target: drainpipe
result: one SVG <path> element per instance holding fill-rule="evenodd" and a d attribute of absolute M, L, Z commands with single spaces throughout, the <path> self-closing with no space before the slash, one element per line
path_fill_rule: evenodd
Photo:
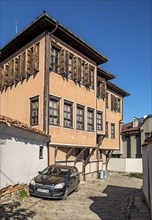
<path fill-rule="evenodd" d="M 44 75 L 44 100 L 43 115 L 44 113 L 43 120 L 43 131 L 48 134 L 49 134 L 49 96 L 50 80 L 50 69 L 49 71 L 50 63 L 50 55 L 51 57 L 50 48 L 51 50 L 50 45 L 52 35 L 57 29 L 59 24 L 56 20 L 56 24 L 55 28 L 50 32 L 52 33 L 48 33 L 48 31 L 45 32 L 45 61 L 44 66 L 45 64 Z M 49 154 L 49 145 L 48 147 L 48 166 L 49 164 L 50 159 Z"/>
<path fill-rule="evenodd" d="M 96 138 L 95 145 L 98 145 L 97 132 L 97 77 L 98 79 L 97 75 L 98 77 L 97 70 L 97 66 L 96 69 L 96 86 L 95 84 L 96 88 L 96 98 L 95 96 L 96 100 L 96 113 L 95 111 L 96 117 L 95 127 L 96 126 L 95 128 L 96 130 L 95 134 L 96 132 Z M 99 146 L 97 146 L 97 154 L 96 152 L 97 160 L 97 178 L 98 180 L 99 172 Z"/>

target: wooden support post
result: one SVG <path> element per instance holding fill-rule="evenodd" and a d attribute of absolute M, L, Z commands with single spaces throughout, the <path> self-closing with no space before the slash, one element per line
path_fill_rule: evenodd
<path fill-rule="evenodd" d="M 86 166 L 88 163 L 90 158 L 93 154 L 95 150 L 96 149 L 92 149 L 92 150 L 84 162 L 84 166 Z"/>
<path fill-rule="evenodd" d="M 58 148 L 58 146 L 56 146 L 55 149 L 55 154 L 54 152 L 55 158 L 55 163 L 56 165 L 56 160 Z"/>
<path fill-rule="evenodd" d="M 92 149 L 92 150 L 86 159 L 83 164 L 83 179 L 85 182 L 86 178 L 86 172 L 85 172 L 87 164 L 88 164 L 90 158 L 93 154 L 95 150 L 96 149 Z"/>
<path fill-rule="evenodd" d="M 67 161 L 71 155 L 73 150 L 73 147 L 71 147 L 68 151 L 66 155 L 66 163 L 67 165 Z"/>
<path fill-rule="evenodd" d="M 74 162 L 74 164 L 75 166 L 80 157 L 84 152 L 86 148 L 82 149 L 81 151 L 77 156 Z"/>
<path fill-rule="evenodd" d="M 107 170 L 108 163 L 112 155 L 114 150 L 109 150 L 106 160 L 106 168 Z"/>
<path fill-rule="evenodd" d="M 97 142 L 98 140 L 97 145 L 98 143 L 97 150 L 97 180 L 99 177 L 99 159 L 100 161 L 99 155 L 100 157 L 99 149 L 101 145 L 104 138 L 104 136 L 103 135 L 99 135 L 98 137 L 97 135 Z"/>

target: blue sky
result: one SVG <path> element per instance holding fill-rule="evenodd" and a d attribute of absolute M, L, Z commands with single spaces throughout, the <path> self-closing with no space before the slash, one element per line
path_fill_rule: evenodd
<path fill-rule="evenodd" d="M 10 0 L 0 0 L 0 47 L 9 41 L 16 33 L 16 29 L 15 25 L 17 22 L 17 31 L 20 31 L 45 10 L 49 15 L 53 17 L 68 28 L 73 32 L 106 56 L 110 60 L 105 64 L 101 65 L 102 68 L 117 76 L 112 82 L 132 94 L 124 99 L 124 116 L 123 121 L 126 122 L 130 121 L 134 117 L 141 117 L 147 114 L 152 114 L 152 31 L 152 0 L 110 0 L 80 0 L 74 1 L 54 0 L 22 0 L 18 1 Z"/>

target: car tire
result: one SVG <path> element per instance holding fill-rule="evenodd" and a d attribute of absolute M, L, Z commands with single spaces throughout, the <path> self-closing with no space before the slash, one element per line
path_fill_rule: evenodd
<path fill-rule="evenodd" d="M 79 186 L 78 184 L 74 191 L 77 192 L 79 191 Z"/>
<path fill-rule="evenodd" d="M 68 189 L 66 189 L 63 197 L 63 200 L 67 200 L 68 194 Z"/>

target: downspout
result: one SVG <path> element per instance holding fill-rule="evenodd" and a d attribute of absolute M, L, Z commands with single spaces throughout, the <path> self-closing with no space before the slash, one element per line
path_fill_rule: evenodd
<path fill-rule="evenodd" d="M 95 145 L 97 145 L 97 154 L 96 152 L 97 158 L 97 180 L 99 176 L 99 149 L 97 135 L 97 80 L 98 76 L 97 78 L 98 75 L 97 70 L 96 68 L 96 123 L 95 124 L 96 128 L 95 126 L 96 130 L 96 138 Z"/>
<path fill-rule="evenodd" d="M 121 106 L 122 108 L 120 108 L 121 114 L 122 112 L 121 120 L 119 120 L 119 149 L 121 152 L 122 149 L 121 142 L 122 144 L 121 139 L 121 131 L 123 123 L 123 97 L 122 98 L 122 102 Z"/>
<path fill-rule="evenodd" d="M 51 55 L 50 50 L 50 44 L 52 35 L 57 29 L 59 24 L 60 23 L 56 22 L 56 25 L 54 29 L 49 34 L 48 31 L 45 31 L 45 60 L 44 67 L 45 65 L 44 74 L 44 98 L 43 119 L 43 131 L 47 134 L 49 135 L 49 97 L 50 79 L 50 69 L 49 69 L 51 62 L 50 64 L 51 58 L 50 60 Z M 48 166 L 49 164 L 50 159 L 49 154 L 49 143 L 48 145 Z"/>

